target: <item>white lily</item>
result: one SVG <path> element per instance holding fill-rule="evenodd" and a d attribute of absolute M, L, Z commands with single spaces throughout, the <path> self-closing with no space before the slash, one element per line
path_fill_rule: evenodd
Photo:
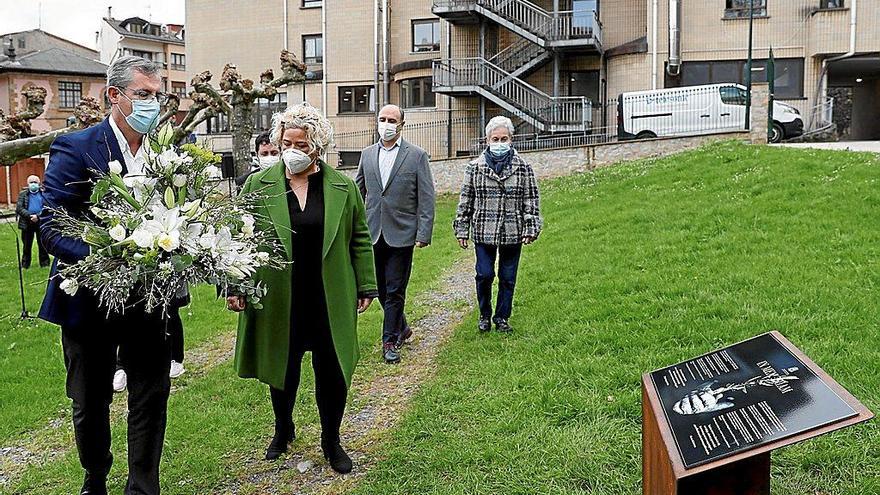
<path fill-rule="evenodd" d="M 78 290 L 78 282 L 74 279 L 64 279 L 60 284 L 59 288 L 67 294 L 71 296 L 75 295 Z"/>

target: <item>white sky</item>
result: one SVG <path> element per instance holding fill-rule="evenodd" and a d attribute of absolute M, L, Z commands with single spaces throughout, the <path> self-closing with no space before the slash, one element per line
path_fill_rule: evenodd
<path fill-rule="evenodd" d="M 185 20 L 185 0 L 0 0 L 0 34 L 22 31 L 41 27 L 45 31 L 93 49 L 97 49 L 95 32 L 100 30 L 100 24 L 107 13 L 108 6 L 112 6 L 112 16 L 117 19 L 138 16 L 151 21 L 163 24 L 183 24 Z"/>

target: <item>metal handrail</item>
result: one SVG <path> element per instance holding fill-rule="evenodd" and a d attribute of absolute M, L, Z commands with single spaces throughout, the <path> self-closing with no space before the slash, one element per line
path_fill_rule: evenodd
<path fill-rule="evenodd" d="M 513 105 L 534 119 L 548 125 L 570 125 L 587 126 L 591 119 L 591 102 L 583 96 L 567 97 L 553 97 L 522 80 L 513 76 L 503 69 L 481 57 L 450 59 L 434 61 L 433 78 L 434 86 L 477 86 L 485 89 Z"/>
<path fill-rule="evenodd" d="M 511 73 L 528 63 L 547 50 L 531 42 L 524 38 L 519 39 L 494 56 L 489 59 L 490 62 Z"/>

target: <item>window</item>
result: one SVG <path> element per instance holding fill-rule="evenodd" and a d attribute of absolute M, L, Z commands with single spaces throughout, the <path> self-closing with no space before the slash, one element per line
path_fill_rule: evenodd
<path fill-rule="evenodd" d="M 413 38 L 412 49 L 413 52 L 431 52 L 440 50 L 440 34 L 439 19 L 431 20 L 412 20 L 412 40 Z"/>
<path fill-rule="evenodd" d="M 131 55 L 143 58 L 149 60 L 153 60 L 154 56 L 152 52 L 143 51 L 137 50 L 131 50 Z"/>
<path fill-rule="evenodd" d="M 140 34 L 144 33 L 143 32 L 143 25 L 137 24 L 131 23 L 133 24 L 129 24 L 129 31 L 133 33 Z"/>
<path fill-rule="evenodd" d="M 728 61 L 715 61 L 683 62 L 681 68 L 680 86 L 689 86 L 720 83 L 728 83 L 745 84 L 747 65 L 746 60 L 730 60 Z M 774 92 L 775 98 L 786 99 L 800 98 L 804 96 L 804 60 L 800 58 L 775 59 Z M 752 78 L 754 82 L 765 82 L 767 77 L 766 67 L 767 59 L 755 59 L 753 63 Z M 675 81 L 667 79 L 667 87 L 676 87 Z"/>
<path fill-rule="evenodd" d="M 424 77 L 411 79 L 400 81 L 400 87 L 401 93 L 400 100 L 402 108 L 435 107 L 435 96 L 432 90 L 432 77 Z"/>
<path fill-rule="evenodd" d="M 254 106 L 254 126 L 257 131 L 265 131 L 271 129 L 271 122 L 273 114 L 283 111 L 287 106 L 287 92 L 279 92 L 272 101 L 267 100 L 263 98 L 257 99 Z"/>
<path fill-rule="evenodd" d="M 353 169 L 357 168 L 360 162 L 361 156 L 362 151 L 338 151 L 338 168 L 343 169 Z"/>
<path fill-rule="evenodd" d="M 74 82 L 58 81 L 59 105 L 60 108 L 75 108 L 82 98 L 82 85 L 78 82 Z"/>
<path fill-rule="evenodd" d="M 323 62 L 323 42 L 322 35 L 303 35 L 303 59 L 306 64 L 319 64 Z"/>
<path fill-rule="evenodd" d="M 18 48 L 21 49 L 25 49 L 26 45 L 25 39 L 23 38 L 19 38 L 18 41 Z"/>
<path fill-rule="evenodd" d="M 721 87 L 719 90 L 722 102 L 726 104 L 737 105 L 746 105 L 746 91 L 738 87 L 731 86 L 729 87 Z"/>
<path fill-rule="evenodd" d="M 371 111 L 371 99 L 373 86 L 343 86 L 339 88 L 339 98 L 338 113 L 364 113 Z"/>
<path fill-rule="evenodd" d="M 322 5 L 322 0 L 303 0 L 302 5 L 303 8 L 321 7 Z"/>
<path fill-rule="evenodd" d="M 171 53 L 171 70 L 180 70 L 182 71 L 186 69 L 185 64 L 186 66 L 185 55 L 186 54 Z"/>
<path fill-rule="evenodd" d="M 758 17 L 767 17 L 767 0 L 726 0 L 726 7 L 724 13 L 724 18 L 749 18 L 750 2 L 753 2 L 753 16 Z"/>
<path fill-rule="evenodd" d="M 844 0 L 820 0 L 820 9 L 836 9 L 845 7 Z"/>
<path fill-rule="evenodd" d="M 176 95 L 182 99 L 187 97 L 186 84 L 185 82 L 171 82 L 172 89 L 172 93 Z"/>

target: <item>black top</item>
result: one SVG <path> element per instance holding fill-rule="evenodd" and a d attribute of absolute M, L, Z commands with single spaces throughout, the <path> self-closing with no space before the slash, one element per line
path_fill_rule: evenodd
<path fill-rule="evenodd" d="M 291 339 L 291 351 L 313 350 L 316 345 L 332 345 L 322 274 L 322 258 L 324 223 L 323 171 L 319 171 L 308 176 L 308 192 L 304 211 L 292 190 L 288 180 L 284 180 L 286 188 L 291 227 L 291 241 L 293 257 L 292 272 Z"/>

